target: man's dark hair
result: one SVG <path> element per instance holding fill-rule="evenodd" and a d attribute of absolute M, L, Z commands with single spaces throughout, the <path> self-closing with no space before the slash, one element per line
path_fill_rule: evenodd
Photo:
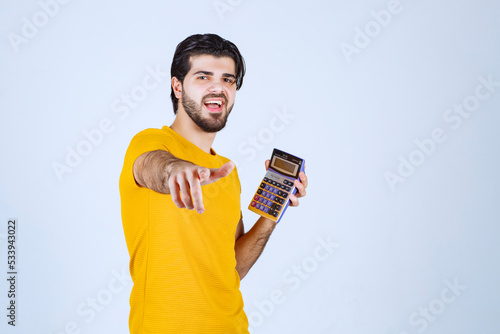
<path fill-rule="evenodd" d="M 236 89 L 239 90 L 242 85 L 245 72 L 245 64 L 243 58 L 235 44 L 215 34 L 196 34 L 189 37 L 177 45 L 174 55 L 171 67 L 171 78 L 176 77 L 182 84 L 185 76 L 190 70 L 190 57 L 198 55 L 211 55 L 217 57 L 229 57 L 233 59 L 235 63 L 236 74 Z M 178 101 L 171 86 L 171 97 L 175 114 L 177 113 L 178 107 Z"/>

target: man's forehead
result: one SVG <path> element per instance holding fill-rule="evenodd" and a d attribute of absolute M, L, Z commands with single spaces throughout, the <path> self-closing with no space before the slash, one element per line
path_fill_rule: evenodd
<path fill-rule="evenodd" d="M 198 71 L 206 71 L 210 72 L 219 71 L 235 75 L 236 70 L 235 69 L 236 66 L 234 61 L 231 57 L 227 56 L 216 57 L 216 56 L 205 54 L 200 55 L 194 55 L 189 57 L 190 68 L 189 72 L 194 73 Z"/>

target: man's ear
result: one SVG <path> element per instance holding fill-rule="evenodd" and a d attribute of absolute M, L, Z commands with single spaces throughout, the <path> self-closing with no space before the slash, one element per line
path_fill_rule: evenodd
<path fill-rule="evenodd" d="M 182 96 L 182 85 L 181 81 L 176 78 L 177 77 L 172 77 L 172 79 L 171 84 L 175 95 L 177 99 L 180 99 Z"/>

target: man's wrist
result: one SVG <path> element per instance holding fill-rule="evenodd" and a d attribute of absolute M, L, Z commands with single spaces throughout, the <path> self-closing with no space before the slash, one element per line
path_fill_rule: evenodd
<path fill-rule="evenodd" d="M 268 230 L 268 235 L 270 235 L 273 231 L 277 224 L 277 223 L 272 220 L 269 219 L 264 217 L 260 217 L 256 224 L 260 224 L 263 229 L 267 232 Z"/>

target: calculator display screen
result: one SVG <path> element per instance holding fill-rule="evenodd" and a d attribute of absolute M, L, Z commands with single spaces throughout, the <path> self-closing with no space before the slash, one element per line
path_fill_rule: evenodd
<path fill-rule="evenodd" d="M 285 160 L 277 156 L 274 156 L 271 162 L 271 167 L 284 174 L 292 177 L 297 178 L 297 174 L 299 167 L 299 165 Z"/>

